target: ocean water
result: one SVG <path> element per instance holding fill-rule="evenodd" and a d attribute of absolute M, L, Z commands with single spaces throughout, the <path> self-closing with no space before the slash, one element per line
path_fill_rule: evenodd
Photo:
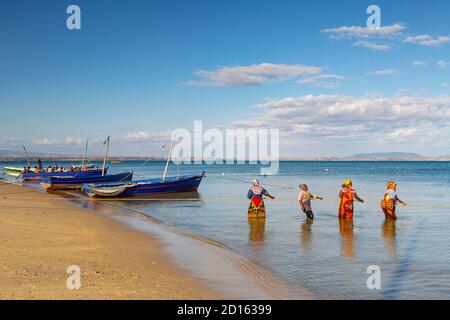
<path fill-rule="evenodd" d="M 450 196 L 450 162 L 391 162 L 287 161 L 280 163 L 280 172 L 274 176 L 259 176 L 259 166 L 249 164 L 217 165 L 170 165 L 169 175 L 196 173 L 205 170 L 206 174 L 197 194 L 173 194 L 157 201 L 137 198 L 115 201 L 114 204 L 123 208 L 136 210 L 159 220 L 164 224 L 190 234 L 214 240 L 227 246 L 241 256 L 266 270 L 290 286 L 305 288 L 324 298 L 351 299 L 450 299 Z M 276 200 L 266 200 L 267 219 L 263 221 L 250 221 L 246 218 L 249 201 L 245 197 L 253 178 L 258 178 L 268 191 L 275 196 Z M 359 196 L 365 200 L 364 204 L 356 203 L 353 223 L 343 223 L 337 218 L 338 194 L 342 182 L 350 177 Z M 397 208 L 398 221 L 385 221 L 379 205 L 389 179 L 398 182 L 398 194 L 409 206 Z M 164 166 L 164 162 L 127 161 L 121 164 L 111 165 L 110 173 L 133 169 L 136 179 L 160 176 Z M 309 221 L 299 209 L 296 198 L 299 183 L 307 183 L 312 193 L 323 196 L 325 200 L 313 200 L 314 221 Z M 368 266 L 378 266 L 380 270 L 381 289 L 368 289 Z"/>

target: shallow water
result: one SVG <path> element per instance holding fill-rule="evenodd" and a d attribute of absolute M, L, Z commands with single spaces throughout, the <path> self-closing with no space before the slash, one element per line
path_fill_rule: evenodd
<path fill-rule="evenodd" d="M 200 186 L 199 193 L 167 196 L 171 199 L 184 197 L 183 201 L 160 200 L 152 201 L 138 199 L 114 201 L 114 205 L 139 211 L 181 231 L 215 240 L 226 245 L 242 256 L 293 286 L 305 287 L 321 296 L 337 298 L 368 299 L 414 299 L 418 298 L 441 299 L 450 297 L 450 199 L 446 196 L 450 190 L 450 162 L 280 162 L 280 173 L 276 176 L 258 177 L 259 167 L 255 165 L 193 165 L 171 166 L 170 175 L 196 173 L 204 169 L 207 175 Z M 248 201 L 245 197 L 251 180 L 256 176 L 277 199 L 265 201 L 268 214 L 266 221 L 252 222 L 247 220 Z M 359 195 L 366 200 L 365 204 L 356 203 L 354 223 L 340 223 L 337 218 L 338 201 L 337 196 L 341 182 L 347 178 L 351 178 Z M 384 193 L 386 182 L 391 179 L 397 181 L 399 197 L 412 205 L 397 209 L 399 219 L 395 222 L 386 222 L 379 208 L 379 202 Z M 307 183 L 312 192 L 325 197 L 325 201 L 313 200 L 315 220 L 310 223 L 299 210 L 296 199 L 298 183 Z M 111 172 L 134 170 L 136 179 L 159 176 L 164 166 L 164 162 L 151 162 L 146 164 L 136 161 L 111 166 Z M 368 276 L 367 267 L 371 265 L 378 265 L 381 270 L 381 290 L 368 290 L 366 283 Z"/>

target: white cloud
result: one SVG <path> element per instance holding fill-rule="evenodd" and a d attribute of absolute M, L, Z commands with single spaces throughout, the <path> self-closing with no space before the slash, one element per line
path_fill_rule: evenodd
<path fill-rule="evenodd" d="M 297 80 L 296 83 L 301 84 L 314 86 L 326 88 L 336 87 L 338 85 L 337 81 L 346 80 L 346 77 L 334 74 L 319 74 L 317 75 L 309 76 L 304 78 L 304 79 Z"/>
<path fill-rule="evenodd" d="M 0 138 L 0 145 L 5 146 L 9 146 L 16 145 L 18 144 L 20 140 L 19 139 L 10 137 L 11 138 Z"/>
<path fill-rule="evenodd" d="M 133 141 L 165 141 L 171 137 L 172 133 L 172 131 L 157 132 L 143 131 L 136 131 L 138 132 L 133 132 L 127 133 L 124 139 L 126 140 Z"/>
<path fill-rule="evenodd" d="M 418 129 L 413 127 L 411 128 L 402 128 L 395 130 L 389 134 L 389 137 L 396 140 L 400 139 L 404 140 L 414 135 L 418 132 Z"/>
<path fill-rule="evenodd" d="M 445 82 L 440 85 L 444 88 L 450 87 L 450 83 Z"/>
<path fill-rule="evenodd" d="M 411 36 L 405 37 L 404 42 L 418 45 L 422 46 L 435 47 L 440 46 L 449 42 L 450 42 L 450 36 L 442 36 L 434 37 L 430 35 L 426 34 L 420 34 L 422 35 Z"/>
<path fill-rule="evenodd" d="M 368 75 L 377 76 L 383 76 L 399 74 L 399 72 L 398 70 L 390 69 L 381 69 L 383 70 L 379 70 L 369 73 L 368 74 Z"/>
<path fill-rule="evenodd" d="M 151 132 L 145 131 L 140 131 L 136 132 L 131 132 L 127 134 L 125 138 L 128 140 L 139 141 L 143 141 L 148 140 L 153 137 L 153 134 Z"/>
<path fill-rule="evenodd" d="M 426 61 L 416 60 L 418 61 L 414 61 L 413 64 L 413 66 L 419 67 L 423 67 L 427 66 L 428 62 Z"/>
<path fill-rule="evenodd" d="M 65 143 L 68 144 L 74 145 L 78 145 L 84 142 L 84 139 L 79 137 L 66 137 L 64 140 Z"/>
<path fill-rule="evenodd" d="M 379 51 L 387 51 L 392 49 L 392 42 L 401 42 L 430 47 L 438 47 L 450 42 L 450 35 L 433 36 L 428 34 L 410 35 L 405 34 L 406 26 L 404 23 L 396 23 L 391 25 L 383 26 L 379 28 L 370 28 L 358 26 L 346 26 L 324 29 L 321 32 L 329 35 L 333 39 L 343 39 L 355 41 L 352 45 Z M 386 43 L 379 43 L 383 40 Z"/>
<path fill-rule="evenodd" d="M 83 143 L 84 139 L 79 137 L 75 137 L 71 136 L 72 137 L 60 138 L 62 139 L 54 138 L 42 138 L 35 141 L 36 144 L 41 145 L 50 145 L 63 144 L 78 145 L 82 143 Z"/>
<path fill-rule="evenodd" d="M 370 28 L 358 26 L 344 26 L 340 27 L 321 30 L 321 32 L 329 34 L 334 38 L 341 39 L 343 38 L 348 39 L 353 39 L 381 37 L 388 37 L 398 35 L 407 28 L 406 27 L 405 24 L 400 23 L 396 23 L 392 25 L 383 26 L 379 28 Z"/>
<path fill-rule="evenodd" d="M 403 36 L 403 32 L 406 28 L 406 25 L 402 23 L 396 23 L 391 25 L 383 26 L 379 28 L 370 28 L 358 26 L 345 26 L 321 30 L 321 32 L 329 35 L 333 39 L 344 39 L 354 41 L 352 45 L 382 52 L 392 49 L 392 45 L 385 41 L 391 42 L 396 39 Z M 384 41 L 386 43 L 381 43 L 380 41 Z"/>
<path fill-rule="evenodd" d="M 378 51 L 387 51 L 393 48 L 391 45 L 374 43 L 365 40 L 361 40 L 356 42 L 352 45 L 357 46 L 372 49 Z"/>
<path fill-rule="evenodd" d="M 59 139 L 53 138 L 43 138 L 36 141 L 36 144 L 41 145 L 50 145 L 59 144 L 61 141 Z"/>
<path fill-rule="evenodd" d="M 337 95 L 309 95 L 270 100 L 254 106 L 254 110 L 259 110 L 247 120 L 238 121 L 233 124 L 238 127 L 258 127 L 277 128 L 289 139 L 307 139 L 321 143 L 344 138 L 345 141 L 365 141 L 371 143 L 384 139 L 393 139 L 397 141 L 408 141 L 413 144 L 426 142 L 427 133 L 447 127 L 450 123 L 450 96 L 433 96 L 429 97 L 407 96 L 398 95 L 387 97 L 377 94 L 358 97 Z"/>
<path fill-rule="evenodd" d="M 401 88 L 400 90 L 399 88 L 395 94 L 397 96 L 422 96 L 430 89 L 426 88 L 413 88 L 415 89 L 409 88 Z"/>
<path fill-rule="evenodd" d="M 256 85 L 260 85 L 272 81 L 279 81 L 288 80 L 304 76 L 308 76 L 318 74 L 322 71 L 322 68 L 313 66 L 277 64 L 267 63 L 261 63 L 247 66 L 225 67 L 221 67 L 213 71 L 201 70 L 194 72 L 194 75 L 198 76 L 201 80 L 194 80 L 187 82 L 188 85 L 195 86 L 225 87 L 226 86 L 235 87 Z"/>
<path fill-rule="evenodd" d="M 437 62 L 437 64 L 440 68 L 445 69 L 446 69 L 450 66 L 450 62 L 442 60 L 441 60 Z"/>

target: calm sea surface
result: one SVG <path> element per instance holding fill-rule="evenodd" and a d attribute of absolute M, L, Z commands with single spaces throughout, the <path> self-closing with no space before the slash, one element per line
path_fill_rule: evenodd
<path fill-rule="evenodd" d="M 441 299 L 450 297 L 450 162 L 294 162 L 280 162 L 280 172 L 274 176 L 260 177 L 258 165 L 171 165 L 169 175 L 196 173 L 205 170 L 207 175 L 200 186 L 198 195 L 190 193 L 184 201 L 167 200 L 163 201 L 125 200 L 118 203 L 122 207 L 137 210 L 179 230 L 221 242 L 252 262 L 262 267 L 291 285 L 305 287 L 320 295 L 336 298 L 373 299 Z M 253 222 L 247 220 L 248 201 L 246 196 L 251 180 L 257 177 L 269 192 L 275 196 L 275 200 L 266 200 L 267 221 Z M 354 223 L 340 223 L 337 218 L 338 192 L 343 180 L 352 178 L 354 187 L 366 203 L 356 203 Z M 386 182 L 391 179 L 398 181 L 398 196 L 411 205 L 397 208 L 399 219 L 395 222 L 385 221 L 378 204 L 384 193 Z M 164 162 L 148 162 L 131 161 L 111 166 L 110 173 L 133 169 L 136 179 L 160 176 L 164 166 Z M 323 201 L 313 200 L 314 222 L 308 221 L 300 211 L 296 199 L 299 183 L 307 183 L 311 192 L 324 197 Z M 367 268 L 372 265 L 380 266 L 381 272 L 381 290 L 371 290 L 367 289 Z M 178 194 L 168 198 L 180 198 Z"/>

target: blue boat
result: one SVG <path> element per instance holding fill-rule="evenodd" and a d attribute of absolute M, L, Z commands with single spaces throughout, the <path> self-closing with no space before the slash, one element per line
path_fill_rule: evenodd
<path fill-rule="evenodd" d="M 24 181 L 39 181 L 43 178 L 54 177 L 56 176 L 61 177 L 87 177 L 102 176 L 103 172 L 103 168 L 96 168 L 94 169 L 82 170 L 68 171 L 64 171 L 60 172 L 56 171 L 55 172 L 51 171 L 27 172 L 25 172 L 18 176 Z M 106 174 L 108 168 L 105 168 L 104 173 Z"/>
<path fill-rule="evenodd" d="M 68 189 L 81 189 L 83 184 L 92 183 L 119 183 L 128 182 L 132 180 L 133 172 L 124 172 L 122 173 L 106 175 L 94 175 L 96 176 L 88 175 L 82 175 L 70 177 L 64 176 L 54 176 L 43 178 L 41 178 L 40 183 L 47 191 L 53 190 Z"/>
<path fill-rule="evenodd" d="M 93 184 L 84 184 L 81 191 L 91 197 L 115 197 L 138 196 L 153 195 L 166 193 L 181 192 L 196 191 L 205 175 L 204 171 L 196 175 L 189 175 L 173 177 L 151 179 L 145 180 L 138 180 L 125 183 L 115 183 Z"/>

